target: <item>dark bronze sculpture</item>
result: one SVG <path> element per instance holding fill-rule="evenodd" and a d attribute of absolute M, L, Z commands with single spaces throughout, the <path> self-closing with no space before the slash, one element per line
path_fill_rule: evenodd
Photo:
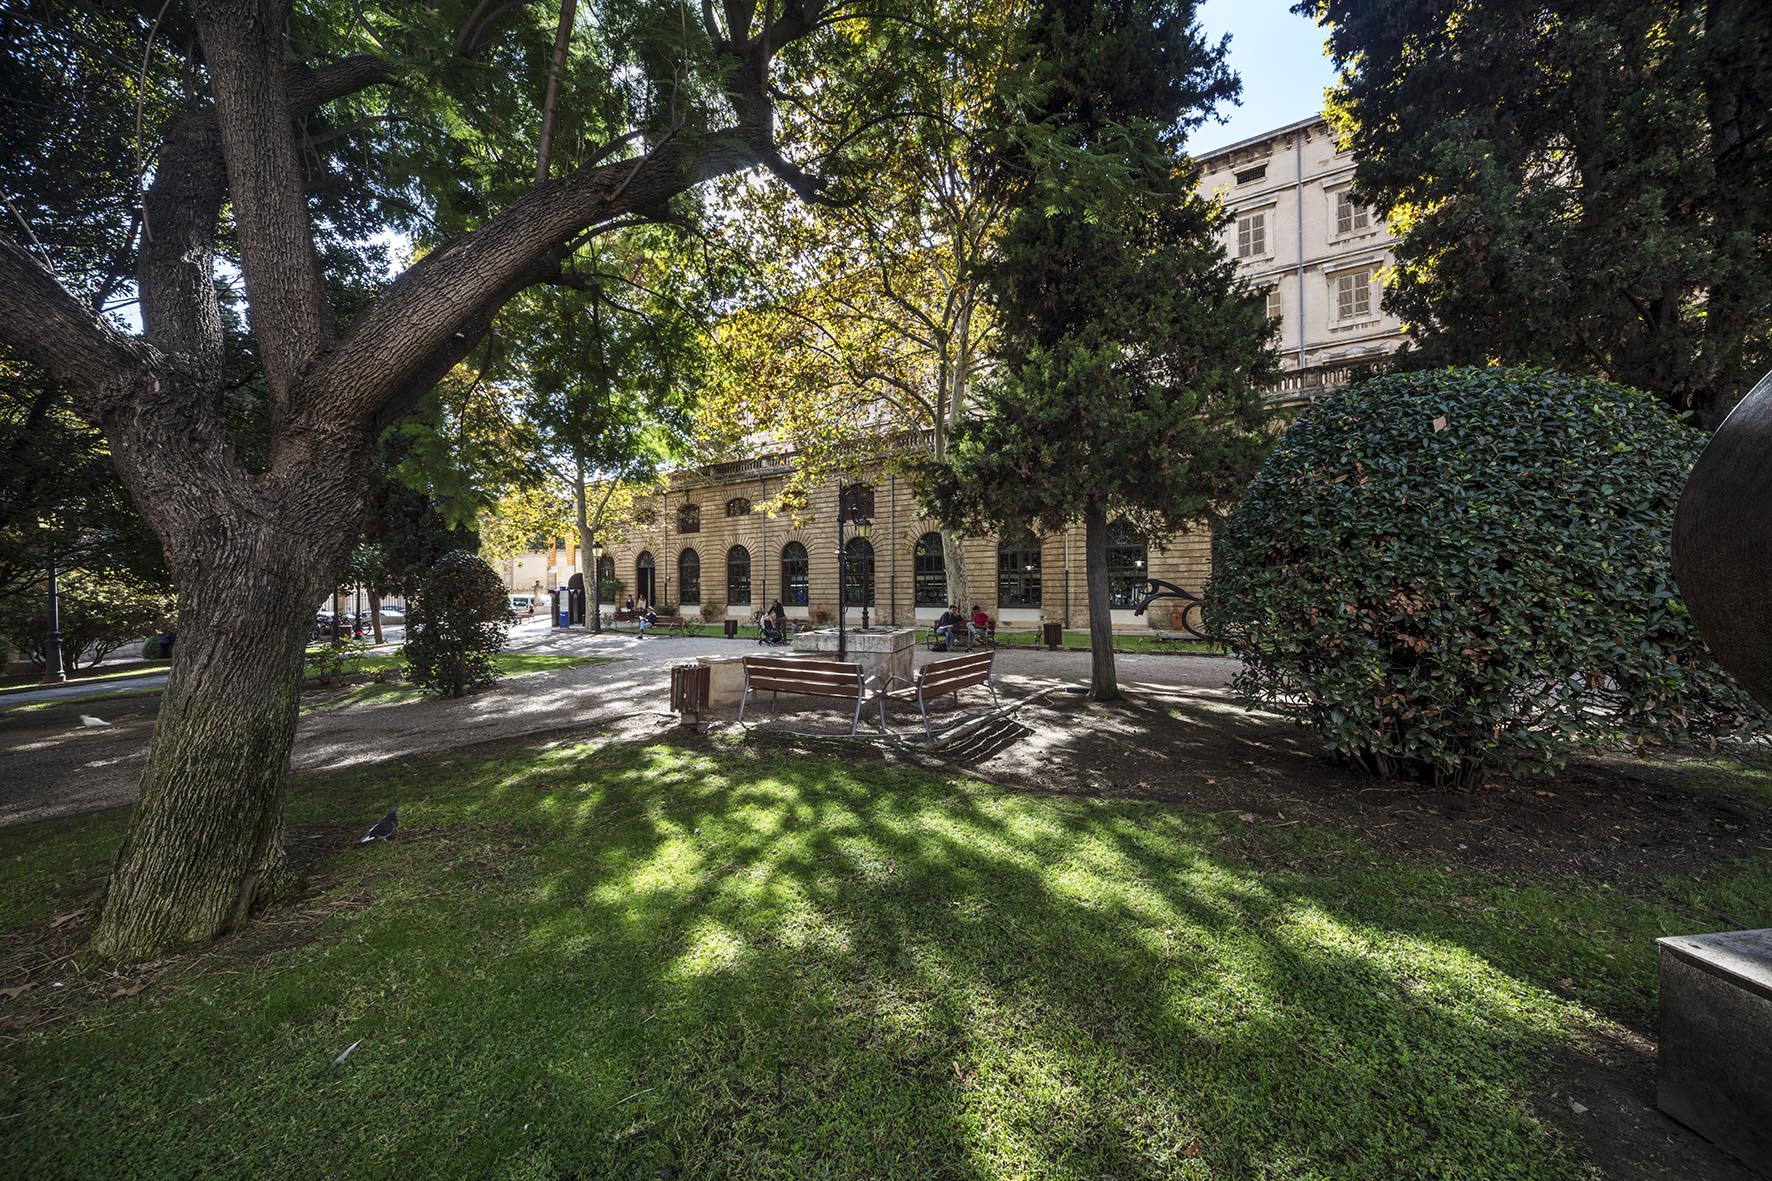
<path fill-rule="evenodd" d="M 1719 663 L 1762 704 L 1772 709 L 1772 375 L 1763 377 L 1716 431 L 1688 479 L 1676 511 L 1673 535 L 1673 566 L 1680 593 L 1698 629 Z"/>

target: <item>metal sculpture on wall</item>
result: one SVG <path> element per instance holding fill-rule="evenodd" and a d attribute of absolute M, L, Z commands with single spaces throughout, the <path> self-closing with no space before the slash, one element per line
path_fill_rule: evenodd
<path fill-rule="evenodd" d="M 1137 593 L 1137 599 L 1133 609 L 1135 615 L 1143 615 L 1152 602 L 1163 599 L 1178 599 L 1186 605 L 1181 610 L 1180 629 L 1187 634 L 1204 641 L 1210 639 L 1202 630 L 1201 610 L 1204 599 L 1174 584 L 1160 580 L 1150 579 L 1143 583 Z"/>
<path fill-rule="evenodd" d="M 1758 701 L 1772 709 L 1772 375 L 1763 377 L 1718 428 L 1687 480 L 1676 511 L 1673 533 L 1673 567 L 1680 594 L 1715 659 Z"/>

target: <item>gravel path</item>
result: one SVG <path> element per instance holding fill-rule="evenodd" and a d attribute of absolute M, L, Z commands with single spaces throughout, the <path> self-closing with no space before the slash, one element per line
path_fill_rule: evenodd
<path fill-rule="evenodd" d="M 512 631 L 513 650 L 618 657 L 620 662 L 560 669 L 509 678 L 493 690 L 457 701 L 430 700 L 320 711 L 302 718 L 292 760 L 298 772 L 404 760 L 438 751 L 536 734 L 605 728 L 616 723 L 647 728 L 668 724 L 668 667 L 702 655 L 755 653 L 755 641 L 714 637 L 640 640 L 631 633 L 558 633 L 535 623 Z M 0 827 L 132 803 L 158 697 L 137 697 L 81 704 L 80 711 L 105 719 L 106 726 L 84 726 L 70 709 L 0 712 Z M 1224 691 L 1235 669 L 1234 660 L 1182 655 L 1120 655 L 1117 663 L 1123 685 Z M 1086 651 L 1005 650 L 998 654 L 998 687 L 1012 695 L 1087 681 L 1089 658 Z M 918 663 L 935 657 L 920 649 Z M 894 723 L 915 721 L 895 715 Z"/>

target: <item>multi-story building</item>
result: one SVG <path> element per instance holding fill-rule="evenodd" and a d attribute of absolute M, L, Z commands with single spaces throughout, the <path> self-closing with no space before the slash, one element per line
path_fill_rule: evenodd
<path fill-rule="evenodd" d="M 1275 394 L 1291 400 L 1343 383 L 1356 368 L 1380 360 L 1402 344 L 1403 324 L 1381 308 L 1381 273 L 1391 264 L 1393 239 L 1384 221 L 1350 198 L 1355 162 L 1352 154 L 1338 149 L 1328 124 L 1318 115 L 1201 155 L 1202 191 L 1220 198 L 1232 216 L 1225 245 L 1247 279 L 1267 290 L 1269 315 L 1280 320 L 1279 344 L 1286 373 Z"/>
<path fill-rule="evenodd" d="M 1226 245 L 1248 279 L 1268 290 L 1269 314 L 1279 319 L 1285 375 L 1273 394 L 1291 402 L 1345 382 L 1356 367 L 1378 361 L 1401 344 L 1402 326 L 1380 308 L 1380 271 L 1389 264 L 1392 239 L 1383 223 L 1348 198 L 1354 163 L 1336 144 L 1324 119 L 1313 117 L 1202 155 L 1202 191 L 1218 196 L 1231 214 Z M 791 471 L 791 455 L 775 454 L 674 474 L 666 491 L 639 506 L 635 518 L 616 531 L 602 562 L 602 579 L 619 583 L 618 600 L 632 598 L 726 618 L 749 619 L 779 598 L 790 615 L 817 621 L 833 618 L 838 604 L 837 487 L 818 487 L 797 522 L 755 510 L 778 495 Z M 954 594 L 940 532 L 919 511 L 904 479 L 875 463 L 850 475 L 864 483 L 870 525 L 847 541 L 847 606 L 853 618 L 865 607 L 880 622 L 903 624 L 933 620 Z M 1054 621 L 1078 628 L 1088 620 L 1081 526 L 1050 537 L 969 537 L 964 544 L 967 609 L 976 602 L 1008 628 Z M 1205 528 L 1182 529 L 1162 549 L 1149 546 L 1131 528 L 1115 524 L 1109 549 L 1109 583 L 1116 628 L 1169 627 L 1170 605 L 1160 605 L 1151 621 L 1132 615 L 1133 588 L 1149 577 L 1198 591 L 1210 570 L 1210 535 Z M 513 591 L 553 590 L 579 571 L 577 546 L 562 542 L 501 564 Z"/>

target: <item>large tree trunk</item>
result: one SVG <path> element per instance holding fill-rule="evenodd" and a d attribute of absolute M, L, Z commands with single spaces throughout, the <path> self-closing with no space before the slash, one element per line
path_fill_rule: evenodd
<path fill-rule="evenodd" d="M 375 590 L 366 588 L 366 596 L 368 601 L 372 624 L 374 645 L 379 647 L 385 643 L 381 613 L 382 600 L 380 594 Z"/>
<path fill-rule="evenodd" d="M 1091 644 L 1091 675 L 1090 698 L 1098 702 L 1120 699 L 1114 656 L 1107 557 L 1107 519 L 1105 511 L 1097 502 L 1091 501 L 1085 511 L 1085 558 Z"/>
<path fill-rule="evenodd" d="M 272 897 L 283 861 L 282 808 L 297 717 L 300 666 L 314 607 L 343 559 L 343 543 L 331 554 L 316 552 L 312 539 L 263 522 L 230 520 L 203 539 L 201 552 L 187 542 L 174 557 L 179 589 L 179 636 L 129 831 L 115 862 L 91 950 L 110 961 L 137 961 L 227 932 Z"/>

